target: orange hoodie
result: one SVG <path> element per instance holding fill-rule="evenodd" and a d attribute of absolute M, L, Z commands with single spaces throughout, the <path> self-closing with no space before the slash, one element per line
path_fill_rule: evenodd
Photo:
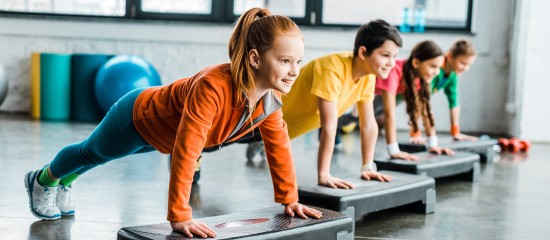
<path fill-rule="evenodd" d="M 171 153 L 172 157 L 168 202 L 168 213 L 167 220 L 177 222 L 192 219 L 192 212 L 189 201 L 195 166 L 198 158 L 205 147 L 215 147 L 223 143 L 236 141 L 258 126 L 265 144 L 265 148 L 273 183 L 276 202 L 286 204 L 298 201 L 297 187 L 295 172 L 286 124 L 282 118 L 280 95 L 269 91 L 262 98 L 252 115 L 253 125 L 248 121 L 243 121 L 247 116 L 243 102 L 237 103 L 230 70 L 230 65 L 228 63 L 208 67 L 190 78 L 182 79 L 166 86 L 149 88 L 143 91 L 136 100 L 133 111 L 133 119 L 135 127 L 144 139 L 159 151 L 166 154 Z"/>

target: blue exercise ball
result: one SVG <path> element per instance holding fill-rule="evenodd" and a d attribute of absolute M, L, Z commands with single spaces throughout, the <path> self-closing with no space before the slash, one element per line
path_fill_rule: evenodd
<path fill-rule="evenodd" d="M 137 56 L 127 55 L 121 55 L 113 58 L 103 64 L 99 69 L 97 73 L 94 86 L 95 88 L 95 97 L 101 109 L 106 113 L 114 103 L 127 93 L 134 89 L 152 86 L 160 86 L 161 84 L 160 78 L 157 72 L 153 66 L 142 58 Z"/>
<path fill-rule="evenodd" d="M 7 96 L 8 92 L 8 84 L 7 80 L 5 76 L 5 72 L 2 66 L 0 64 L 0 104 L 1 106 L 3 102 Z"/>

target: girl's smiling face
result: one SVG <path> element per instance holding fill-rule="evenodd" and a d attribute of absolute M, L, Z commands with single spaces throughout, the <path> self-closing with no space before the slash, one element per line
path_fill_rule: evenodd
<path fill-rule="evenodd" d="M 439 57 L 432 58 L 421 62 L 417 59 L 413 59 L 413 67 L 415 68 L 416 72 L 421 79 L 429 83 L 430 83 L 435 76 L 439 74 L 440 68 L 440 66 L 442 66 L 444 60 L 444 56 L 437 56 Z"/>
<path fill-rule="evenodd" d="M 300 70 L 299 66 L 302 61 L 304 53 L 304 42 L 301 35 L 283 35 L 276 37 L 271 47 L 262 54 L 261 55 L 257 52 L 251 52 L 251 63 L 255 68 L 256 88 L 262 90 L 266 90 L 273 89 L 283 93 L 288 93 L 299 74 Z"/>
<path fill-rule="evenodd" d="M 469 55 L 471 56 L 465 55 L 461 55 L 456 57 L 450 56 L 447 59 L 447 64 L 449 64 L 450 65 L 452 70 L 456 72 L 455 73 L 459 75 L 469 70 L 471 65 L 472 65 L 476 58 L 476 55 Z"/>

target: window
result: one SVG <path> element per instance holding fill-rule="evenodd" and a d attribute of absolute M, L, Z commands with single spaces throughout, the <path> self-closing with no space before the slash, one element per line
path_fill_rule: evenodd
<path fill-rule="evenodd" d="M 472 0 L 393 0 L 389 1 L 377 0 L 323 0 L 321 22 L 326 25 L 359 25 L 374 19 L 383 19 L 394 25 L 398 26 L 402 25 L 406 18 L 408 23 L 412 25 L 415 23 L 414 15 L 415 10 L 423 9 L 425 16 L 425 27 L 437 29 L 460 29 L 469 30 L 471 10 Z"/>
<path fill-rule="evenodd" d="M 210 14 L 212 7 L 212 1 L 208 0 L 207 1 L 203 0 L 165 0 L 161 1 L 155 0 L 142 0 L 141 5 L 141 10 L 145 12 L 171 13 L 197 14 Z"/>
<path fill-rule="evenodd" d="M 306 11 L 306 0 L 234 0 L 233 15 L 240 15 L 250 8 L 255 7 L 269 8 L 273 13 L 295 18 L 304 18 Z"/>
<path fill-rule="evenodd" d="M 17 12 L 38 13 L 71 15 L 87 15 L 110 16 L 124 16 L 126 9 L 126 0 L 2 0 L 0 3 L 0 10 Z"/>
<path fill-rule="evenodd" d="M 268 8 L 273 13 L 287 16 L 294 20 L 297 24 L 306 25 L 310 24 L 308 20 L 310 15 L 310 11 L 307 11 L 309 5 L 307 4 L 312 0 L 235 0 L 231 1 L 233 6 L 232 9 L 228 15 L 228 20 L 233 21 L 248 9 L 256 7 Z"/>
<path fill-rule="evenodd" d="M 406 20 L 411 26 L 416 22 L 420 22 L 416 16 L 422 16 L 422 22 L 427 30 L 449 30 L 470 31 L 475 0 L 312 0 L 161 0 L 19 0 L 0 0 L 0 14 L 19 14 L 75 16 L 105 16 L 119 18 L 200 21 L 227 23 L 234 22 L 237 17 L 251 7 L 267 7 L 274 13 L 288 16 L 300 25 L 315 26 L 346 26 L 355 27 L 374 19 L 383 19 L 396 26 L 401 26 Z"/>
<path fill-rule="evenodd" d="M 469 13 L 469 6 L 472 4 L 465 0 L 457 1 L 425 0 L 426 16 L 427 21 L 425 26 L 432 27 L 466 27 L 468 24 L 470 14 Z"/>

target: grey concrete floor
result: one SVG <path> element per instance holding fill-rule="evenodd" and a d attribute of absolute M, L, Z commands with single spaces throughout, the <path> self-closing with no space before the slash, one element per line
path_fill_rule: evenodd
<path fill-rule="evenodd" d="M 93 130 L 95 124 L 42 122 L 30 120 L 26 115 L 0 114 L 0 229 L 0 239 L 115 239 L 121 227 L 166 222 L 168 174 L 166 156 L 158 153 L 139 154 L 113 161 L 97 168 L 80 177 L 74 185 L 74 197 L 77 201 L 76 216 L 55 221 L 39 221 L 32 216 L 28 208 L 28 200 L 23 181 L 24 172 L 42 167 L 65 145 L 82 140 Z M 529 153 L 511 154 L 501 154 L 499 163 L 483 164 L 479 183 L 472 183 L 449 178 L 436 180 L 437 202 L 435 214 L 424 215 L 393 209 L 370 214 L 356 224 L 356 239 L 550 239 L 550 192 L 547 185 L 550 181 L 550 145 L 535 144 Z M 191 203 L 196 218 L 254 210 L 279 205 L 273 202 L 273 190 L 267 164 L 259 159 L 249 164 L 245 159 L 245 145 L 235 144 L 216 152 L 204 154 L 201 183 L 194 188 Z M 292 144 L 299 184 L 311 184 L 316 182 L 316 133 L 311 133 L 294 140 Z M 334 155 L 332 167 L 333 176 L 348 177 L 357 175 L 360 163 L 359 137 L 355 133 L 343 136 L 344 150 Z M 379 139 L 377 153 L 384 153 L 383 139 Z"/>

